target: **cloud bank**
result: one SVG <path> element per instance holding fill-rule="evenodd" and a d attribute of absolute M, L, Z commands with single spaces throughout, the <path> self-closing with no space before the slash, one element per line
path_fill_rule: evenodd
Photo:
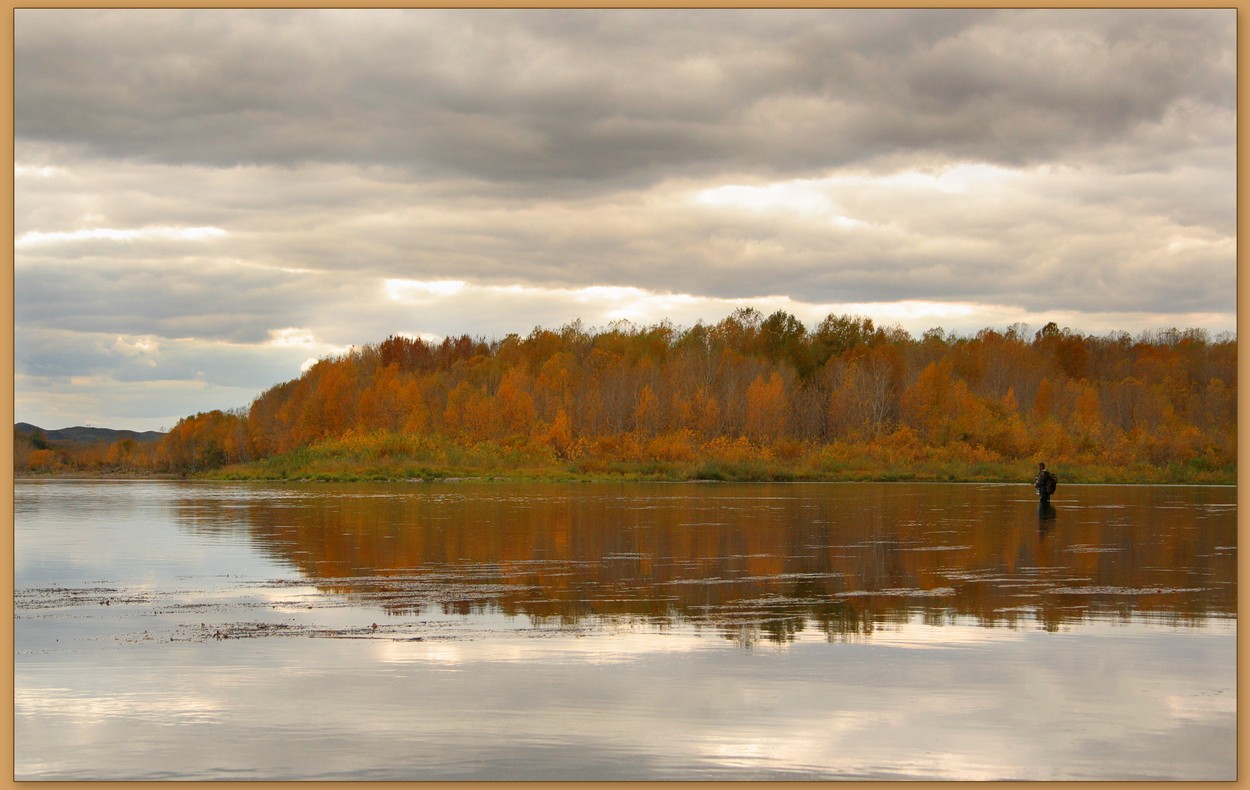
<path fill-rule="evenodd" d="M 538 325 L 717 321 L 739 306 L 788 310 L 811 325 L 830 312 L 860 312 L 918 333 L 935 326 L 957 331 L 1052 320 L 1088 333 L 1176 326 L 1235 330 L 1235 10 L 1225 9 L 985 10 L 157 10 L 19 9 L 15 14 L 15 254 L 17 418 L 54 428 L 80 422 L 143 429 L 167 426 L 195 410 L 245 405 L 264 388 L 296 376 L 307 359 L 399 333 L 422 336 L 523 334 Z"/>

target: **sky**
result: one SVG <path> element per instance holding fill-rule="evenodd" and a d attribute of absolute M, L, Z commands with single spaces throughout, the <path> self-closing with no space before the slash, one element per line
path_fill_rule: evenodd
<path fill-rule="evenodd" d="M 198 411 L 245 407 L 265 389 L 297 377 L 313 361 L 400 334 L 433 340 L 464 334 L 496 340 L 542 327 L 716 323 L 740 307 L 789 312 L 813 329 L 828 314 L 862 315 L 919 336 L 932 327 L 964 335 L 1023 323 L 1033 332 L 1050 321 L 1086 335 L 1194 327 L 1217 334 L 1236 331 L 1236 9 L 614 9 L 269 9 L 17 9 L 14 13 L 14 419 L 52 429 L 77 425 L 159 431 Z"/>

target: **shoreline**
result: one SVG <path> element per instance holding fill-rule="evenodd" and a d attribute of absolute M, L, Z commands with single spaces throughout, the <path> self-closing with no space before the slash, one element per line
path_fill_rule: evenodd
<path fill-rule="evenodd" d="M 464 483 L 687 483 L 712 484 L 762 483 L 825 484 L 884 483 L 907 483 L 979 485 L 1018 485 L 1032 487 L 1031 479 L 988 477 L 941 477 L 929 474 L 841 476 L 783 476 L 752 479 L 721 479 L 656 475 L 613 474 L 543 473 L 437 474 L 426 476 L 385 475 L 373 473 L 316 473 L 293 476 L 271 476 L 215 472 L 185 475 L 162 473 L 77 472 L 15 473 L 13 482 L 64 481 L 141 481 L 251 483 L 275 484 L 280 483 L 318 483 L 339 484 L 370 483 L 405 484 Z M 1236 481 L 1203 481 L 1156 479 L 1109 479 L 1101 477 L 1092 479 L 1065 479 L 1063 486 L 1095 485 L 1136 486 L 1236 487 Z"/>

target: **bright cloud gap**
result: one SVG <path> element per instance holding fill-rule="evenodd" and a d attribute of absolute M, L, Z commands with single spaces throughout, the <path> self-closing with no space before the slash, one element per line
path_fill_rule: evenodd
<path fill-rule="evenodd" d="M 1087 333 L 1119 330 L 1127 318 L 1161 327 L 1175 325 L 1177 316 L 1126 315 L 1118 313 L 1078 314 L 1067 311 L 1025 313 L 1017 306 L 954 301 L 908 300 L 885 302 L 803 302 L 781 295 L 734 298 L 723 298 L 651 291 L 639 287 L 598 285 L 575 288 L 544 287 L 515 284 L 480 284 L 462 280 L 415 280 L 392 278 L 384 281 L 383 289 L 388 300 L 398 305 L 423 307 L 428 318 L 473 312 L 488 315 L 514 315 L 518 326 L 527 324 L 526 314 L 536 320 L 529 323 L 545 326 L 544 317 L 565 316 L 567 321 L 577 317 L 594 326 L 620 320 L 649 324 L 667 320 L 682 326 L 718 321 L 741 307 L 755 308 L 766 315 L 781 309 L 813 326 L 830 314 L 864 315 L 881 325 L 899 325 L 916 337 L 938 326 L 952 332 L 971 333 L 986 328 L 1004 328 L 1018 322 L 1038 328 L 1050 321 Z M 1217 323 L 1218 316 L 1194 314 L 1183 325 L 1202 327 Z M 428 331 L 407 332 L 413 336 L 432 337 Z"/>
<path fill-rule="evenodd" d="M 112 241 L 127 242 L 155 240 L 160 241 L 204 241 L 227 236 L 226 231 L 215 227 L 182 227 L 155 226 L 135 229 L 97 228 L 53 232 L 30 231 L 21 235 L 15 242 L 16 248 L 84 241 Z"/>

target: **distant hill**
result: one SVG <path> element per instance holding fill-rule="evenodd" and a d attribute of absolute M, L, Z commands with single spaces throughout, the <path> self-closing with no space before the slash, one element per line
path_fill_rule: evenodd
<path fill-rule="evenodd" d="M 24 435 L 32 435 L 41 432 L 48 441 L 57 442 L 65 442 L 80 445 L 110 444 L 116 441 L 129 438 L 139 442 L 157 442 L 166 434 L 155 431 L 146 431 L 142 432 L 79 426 L 54 430 L 45 429 L 26 423 L 15 423 L 15 432 Z"/>

